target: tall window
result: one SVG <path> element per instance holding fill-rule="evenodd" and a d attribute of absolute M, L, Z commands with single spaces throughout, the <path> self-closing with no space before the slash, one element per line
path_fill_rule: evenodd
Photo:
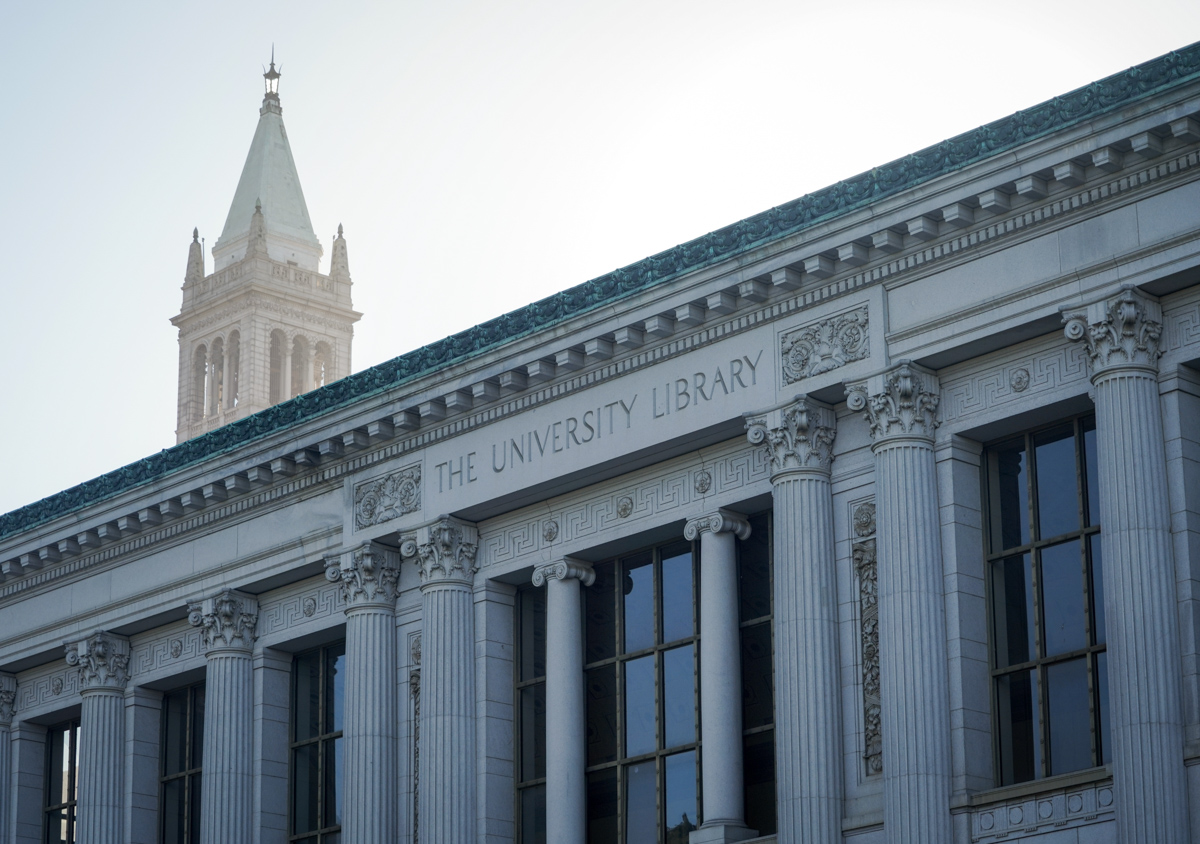
<path fill-rule="evenodd" d="M 290 800 L 291 806 L 290 841 L 317 844 L 340 844 L 343 775 L 341 738 L 344 706 L 345 644 L 339 643 L 297 655 L 293 664 L 292 709 L 292 740 L 290 745 L 291 779 Z"/>
<path fill-rule="evenodd" d="M 79 720 L 55 726 L 48 731 L 47 742 L 44 813 L 44 841 L 48 844 L 75 844 L 79 734 Z"/>
<path fill-rule="evenodd" d="M 773 574 L 771 552 L 772 525 L 768 514 L 750 518 L 752 532 L 749 538 L 738 543 L 739 609 L 742 678 L 744 800 L 746 825 L 764 836 L 776 833 L 775 753 L 773 662 Z"/>
<path fill-rule="evenodd" d="M 163 702 L 160 789 L 160 816 L 161 830 L 160 841 L 164 844 L 195 844 L 199 841 L 200 823 L 201 777 L 205 693 L 203 683 L 165 694 Z"/>
<path fill-rule="evenodd" d="M 1108 697 L 1095 422 L 1088 416 L 1027 433 L 987 448 L 985 464 L 993 699 L 995 706 L 997 778 L 1003 786 L 1108 763 Z"/>

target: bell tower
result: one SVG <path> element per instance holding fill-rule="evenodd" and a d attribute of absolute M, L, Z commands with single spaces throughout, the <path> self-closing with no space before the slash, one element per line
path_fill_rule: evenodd
<path fill-rule="evenodd" d="M 333 239 L 329 274 L 318 271 L 323 249 L 313 230 L 282 118 L 279 94 L 280 71 L 275 68 L 272 52 L 271 68 L 264 73 L 265 93 L 257 126 L 221 235 L 212 249 L 213 271 L 206 274 L 204 251 L 196 229 L 189 249 L 181 312 L 170 321 L 179 329 L 179 365 L 177 442 L 182 442 L 350 374 L 353 325 L 362 316 L 352 308 L 347 248 L 341 225 Z"/>

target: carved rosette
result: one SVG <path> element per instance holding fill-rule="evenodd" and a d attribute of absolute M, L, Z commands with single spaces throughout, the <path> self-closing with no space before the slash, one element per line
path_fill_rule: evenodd
<path fill-rule="evenodd" d="M 104 690 L 122 691 L 126 687 L 129 677 L 130 644 L 128 638 L 98 630 L 83 639 L 65 642 L 67 665 L 78 667 L 79 687 L 81 692 Z"/>
<path fill-rule="evenodd" d="M 340 584 L 342 599 L 348 612 L 358 607 L 373 605 L 394 607 L 398 595 L 399 563 L 396 553 L 382 546 L 368 542 L 351 552 L 325 561 L 325 574 L 328 581 Z"/>
<path fill-rule="evenodd" d="M 536 567 L 532 576 L 532 582 L 535 587 L 541 587 L 550 580 L 556 579 L 561 581 L 573 578 L 578 579 L 583 586 L 591 586 L 596 578 L 592 565 L 569 558 L 565 559 Z"/>
<path fill-rule="evenodd" d="M 417 511 L 421 508 L 421 466 L 415 465 L 357 485 L 354 490 L 356 530 L 392 520 Z"/>
<path fill-rule="evenodd" d="M 252 651 L 256 638 L 256 629 L 258 618 L 258 603 L 255 597 L 231 590 L 225 590 L 213 596 L 188 604 L 189 622 L 192 626 L 199 628 L 208 653 L 230 650 L 248 653 Z"/>
<path fill-rule="evenodd" d="M 833 444 L 836 433 L 836 418 L 832 408 L 806 396 L 799 396 L 791 402 L 760 414 L 747 415 L 745 422 L 748 440 L 754 445 L 766 443 L 770 457 L 773 477 L 789 471 L 816 471 L 826 474 L 830 472 L 833 456 Z"/>
<path fill-rule="evenodd" d="M 940 399 L 940 385 L 936 376 L 929 370 L 908 362 L 903 362 L 893 368 L 864 381 L 846 385 L 847 404 L 851 411 L 862 411 L 870 426 L 870 432 L 875 445 L 880 445 L 891 439 L 922 439 L 932 442 L 938 424 L 937 411 Z"/>
<path fill-rule="evenodd" d="M 852 518 L 855 534 L 852 544 L 853 563 L 859 586 L 860 610 L 860 640 L 862 663 L 862 685 L 864 721 L 864 745 L 863 754 L 867 775 L 882 773 L 881 705 L 879 663 L 878 597 L 878 577 L 875 532 L 875 506 L 873 502 L 864 502 L 855 508 Z"/>
<path fill-rule="evenodd" d="M 1152 372 L 1158 372 L 1158 360 L 1161 354 L 1160 341 L 1163 329 L 1161 305 L 1132 286 L 1122 289 L 1117 296 L 1089 304 L 1081 309 L 1062 312 L 1067 340 L 1084 342 L 1091 363 L 1093 382 L 1098 377 L 1114 370 L 1143 369 Z"/>
<path fill-rule="evenodd" d="M 12 723 L 16 709 L 17 678 L 10 674 L 0 674 L 0 727 L 10 727 Z"/>
<path fill-rule="evenodd" d="M 684 536 L 690 541 L 694 541 L 707 531 L 715 534 L 725 532 L 733 533 L 738 539 L 745 540 L 749 538 L 751 531 L 751 527 L 747 519 L 742 515 L 722 509 L 714 513 L 688 520 L 685 525 Z"/>
<path fill-rule="evenodd" d="M 853 310 L 784 334 L 781 339 L 782 369 L 785 383 L 789 384 L 842 367 L 848 363 L 867 358 L 869 353 L 868 307 L 864 305 Z"/>
<path fill-rule="evenodd" d="M 470 585 L 478 568 L 476 561 L 478 542 L 478 532 L 474 526 L 448 516 L 443 516 L 432 524 L 422 527 L 414 534 L 405 537 L 402 542 L 401 553 L 403 558 L 414 558 L 420 569 L 422 587 L 442 583 L 458 583 Z"/>

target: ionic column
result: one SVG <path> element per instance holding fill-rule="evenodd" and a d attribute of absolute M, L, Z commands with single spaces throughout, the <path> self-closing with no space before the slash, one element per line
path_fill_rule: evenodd
<path fill-rule="evenodd" d="M 746 420 L 749 441 L 767 444 L 771 462 L 773 493 L 775 709 L 779 844 L 841 842 L 843 771 L 837 593 L 830 475 L 836 419 L 832 408 L 802 395 L 791 402 Z"/>
<path fill-rule="evenodd" d="M 348 842 L 391 842 L 399 840 L 398 732 L 400 715 L 396 687 L 397 654 L 395 608 L 398 591 L 399 567 L 396 552 L 368 542 L 340 559 L 326 560 L 326 578 L 340 583 L 346 621 L 346 663 L 343 730 L 344 782 L 342 817 L 343 838 Z"/>
<path fill-rule="evenodd" d="M 77 840 L 91 844 L 123 844 L 123 817 L 125 689 L 128 680 L 129 640 L 100 630 L 83 639 L 66 643 L 66 660 L 69 665 L 78 666 L 82 708 L 80 726 L 78 771 Z"/>
<path fill-rule="evenodd" d="M 566 559 L 535 568 L 532 581 L 535 586 L 547 585 L 546 676 L 546 741 L 547 789 L 546 796 L 547 840 L 561 844 L 585 844 L 587 837 L 586 788 L 586 714 L 584 689 L 582 617 L 580 587 L 592 585 L 596 577 L 590 565 L 574 560 Z"/>
<path fill-rule="evenodd" d="M 934 373 L 906 362 L 847 389 L 848 408 L 863 411 L 869 424 L 875 458 L 881 717 L 885 836 L 889 842 L 952 843 L 949 801 L 951 786 L 949 702 L 943 576 L 936 474 L 933 446 L 940 387 Z"/>
<path fill-rule="evenodd" d="M 12 836 L 14 821 L 12 807 L 13 790 L 12 773 L 12 749 L 11 728 L 16 706 L 16 677 L 10 674 L 0 673 L 0 840 L 7 840 L 7 836 Z"/>
<path fill-rule="evenodd" d="M 201 630 L 207 657 L 201 793 L 200 838 L 202 844 L 223 844 L 227 842 L 252 840 L 254 779 L 253 762 L 253 654 L 259 605 L 252 596 L 226 589 L 213 596 L 189 604 L 189 622 Z"/>
<path fill-rule="evenodd" d="M 1090 359 L 1095 396 L 1101 527 L 1104 553 L 1103 575 L 1109 673 L 1110 733 L 1118 841 L 1125 842 L 1155 841 L 1170 844 L 1188 841 L 1188 807 L 1182 751 L 1184 739 L 1181 697 L 1181 660 L 1164 441 L 1157 376 L 1163 315 L 1157 302 L 1129 286 L 1118 295 L 1064 315 L 1067 339 L 1084 341 Z"/>
<path fill-rule="evenodd" d="M 473 578 L 476 572 L 477 530 L 471 525 L 445 516 L 403 541 L 402 555 L 416 558 L 422 579 L 422 661 L 420 730 L 421 750 L 418 766 L 420 787 L 418 805 L 421 841 L 443 844 L 474 844 L 476 836 L 476 754 Z"/>

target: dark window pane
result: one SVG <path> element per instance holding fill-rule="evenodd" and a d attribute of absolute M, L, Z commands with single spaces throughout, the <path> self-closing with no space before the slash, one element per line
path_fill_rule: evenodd
<path fill-rule="evenodd" d="M 341 824 L 341 808 L 343 804 L 343 773 L 342 740 L 338 738 L 324 740 L 324 808 L 322 820 L 322 828 Z"/>
<path fill-rule="evenodd" d="M 293 803 L 292 832 L 299 833 L 318 830 L 319 769 L 318 765 L 319 743 L 312 743 L 293 749 L 292 774 L 293 781 L 292 796 Z"/>
<path fill-rule="evenodd" d="M 206 687 L 202 685 L 194 689 L 192 707 L 193 705 L 192 728 L 192 756 L 190 762 L 190 767 L 195 768 L 201 767 L 203 763 L 203 743 L 205 712 L 205 699 Z"/>
<path fill-rule="evenodd" d="M 1079 505 L 1076 479 L 1077 475 L 1074 436 L 1072 426 L 1038 434 L 1034 439 L 1037 468 L 1038 511 L 1040 538 L 1046 539 L 1079 529 Z"/>
<path fill-rule="evenodd" d="M 1083 572 L 1079 540 L 1069 542 L 1041 549 L 1041 584 L 1043 600 L 1043 621 L 1045 657 L 1086 647 L 1085 596 L 1083 585 Z"/>
<path fill-rule="evenodd" d="M 59 842 L 63 844 L 71 844 L 74 839 L 72 827 L 72 814 L 71 809 L 65 808 L 47 814 L 46 819 L 47 828 L 46 841 L 51 842 Z"/>
<path fill-rule="evenodd" d="M 1102 547 L 1102 541 L 1101 534 L 1094 534 L 1088 538 L 1091 555 L 1091 561 L 1093 616 L 1093 625 L 1095 644 L 1102 644 L 1106 642 L 1106 619 L 1104 603 L 1104 593 Z"/>
<path fill-rule="evenodd" d="M 545 676 L 546 598 L 546 589 L 523 590 L 520 596 L 521 620 L 520 676 L 523 681 Z"/>
<path fill-rule="evenodd" d="M 617 759 L 616 687 L 616 665 L 611 663 L 585 672 L 586 705 L 587 709 L 587 766 L 613 761 Z"/>
<path fill-rule="evenodd" d="M 774 730 L 752 734 L 745 737 L 743 749 L 744 757 L 744 803 L 746 825 L 763 836 L 777 833 L 776 819 L 775 763 Z"/>
<path fill-rule="evenodd" d="M 626 833 L 625 840 L 626 844 L 658 844 L 657 799 L 657 781 L 655 763 L 652 759 L 639 764 L 627 766 L 625 770 L 626 784 L 625 792 L 626 804 Z"/>
<path fill-rule="evenodd" d="M 52 730 L 48 737 L 49 752 L 48 771 L 49 779 L 46 792 L 46 805 L 58 805 L 71 800 L 69 776 L 70 728 Z"/>
<path fill-rule="evenodd" d="M 653 585 L 653 569 L 651 557 L 648 553 L 626 561 L 624 579 L 624 653 L 633 652 L 655 645 L 655 631 Z"/>
<path fill-rule="evenodd" d="M 587 782 L 588 844 L 610 844 L 618 840 L 618 800 L 617 771 L 615 767 L 587 774 Z"/>
<path fill-rule="evenodd" d="M 771 647 L 771 625 L 769 621 L 740 629 L 741 651 L 743 728 L 747 729 L 773 724 L 773 665 Z"/>
<path fill-rule="evenodd" d="M 342 730 L 344 703 L 345 672 L 346 662 L 344 645 L 331 648 L 326 651 L 326 732 L 337 732 Z"/>
<path fill-rule="evenodd" d="M 1087 496 L 1087 520 L 1089 525 L 1096 525 L 1100 523 L 1099 476 L 1097 453 L 1096 431 L 1094 419 L 1087 419 L 1081 425 L 1083 433 Z"/>
<path fill-rule="evenodd" d="M 187 797 L 187 781 L 183 778 L 168 780 L 163 784 L 162 817 L 163 844 L 188 844 L 185 822 L 185 801 Z"/>
<path fill-rule="evenodd" d="M 537 779 L 545 776 L 546 753 L 545 749 L 546 731 L 546 722 L 545 683 L 541 683 L 521 689 L 521 775 L 522 781 Z"/>
<path fill-rule="evenodd" d="M 665 715 L 664 733 L 665 749 L 696 741 L 696 702 L 695 685 L 697 674 L 694 658 L 694 645 L 689 645 L 663 652 L 664 711 Z"/>
<path fill-rule="evenodd" d="M 684 553 L 669 556 L 664 552 L 662 563 L 662 593 L 663 643 L 670 642 L 690 637 L 694 634 L 693 613 L 694 602 L 692 589 L 693 573 L 692 559 L 690 548 L 685 548 Z"/>
<path fill-rule="evenodd" d="M 1078 659 L 1047 666 L 1046 673 L 1050 743 L 1050 776 L 1092 767 L 1091 730 L 1086 659 Z"/>
<path fill-rule="evenodd" d="M 657 747 L 656 738 L 655 656 L 651 654 L 625 662 L 625 704 L 626 756 L 630 757 L 654 751 Z"/>
<path fill-rule="evenodd" d="M 1029 533 L 1027 463 L 1023 439 L 1001 445 L 990 450 L 988 468 L 990 494 L 991 548 L 992 553 L 1028 544 Z"/>
<path fill-rule="evenodd" d="M 188 701 L 191 691 L 187 688 L 164 695 L 162 715 L 164 727 L 163 732 L 163 774 L 168 776 L 187 769 L 188 726 L 187 719 Z"/>
<path fill-rule="evenodd" d="M 1099 700 L 1099 717 L 1098 734 L 1101 751 L 1101 764 L 1107 765 L 1111 763 L 1110 734 L 1109 694 L 1106 653 L 1099 653 L 1096 658 L 1096 682 Z"/>
<path fill-rule="evenodd" d="M 202 778 L 198 775 L 192 775 L 188 778 L 190 793 L 190 804 L 188 820 L 188 836 L 189 844 L 200 844 L 200 830 Z"/>
<path fill-rule="evenodd" d="M 585 659 L 589 663 L 613 657 L 616 653 L 616 612 L 614 578 L 615 568 L 612 564 L 595 566 L 596 579 L 592 586 L 583 590 L 585 598 Z"/>
<path fill-rule="evenodd" d="M 546 785 L 538 785 L 523 789 L 520 793 L 521 811 L 521 844 L 546 844 Z"/>
<path fill-rule="evenodd" d="M 1000 730 L 1000 765 L 1002 786 L 1038 778 L 1041 774 L 1041 751 L 1040 720 L 1038 713 L 1036 669 L 1002 676 L 997 681 L 997 702 Z"/>
<path fill-rule="evenodd" d="M 738 542 L 739 600 L 739 620 L 743 622 L 769 615 L 771 611 L 770 549 L 770 522 L 764 514 L 750 519 L 752 533 L 747 540 Z"/>
<path fill-rule="evenodd" d="M 1000 668 L 1025 662 L 1033 658 L 1034 653 L 1035 611 L 1030 558 L 1028 553 L 1003 559 L 991 564 L 991 589 L 995 667 Z"/>
<path fill-rule="evenodd" d="M 696 763 L 695 750 L 665 757 L 665 808 L 666 838 L 667 844 L 687 844 L 690 832 L 699 826 L 699 819 L 697 810 Z"/>
<path fill-rule="evenodd" d="M 294 663 L 295 686 L 294 740 L 301 740 L 314 737 L 319 734 L 320 724 L 320 703 L 321 699 L 320 676 L 321 657 L 319 651 L 297 656 Z"/>

